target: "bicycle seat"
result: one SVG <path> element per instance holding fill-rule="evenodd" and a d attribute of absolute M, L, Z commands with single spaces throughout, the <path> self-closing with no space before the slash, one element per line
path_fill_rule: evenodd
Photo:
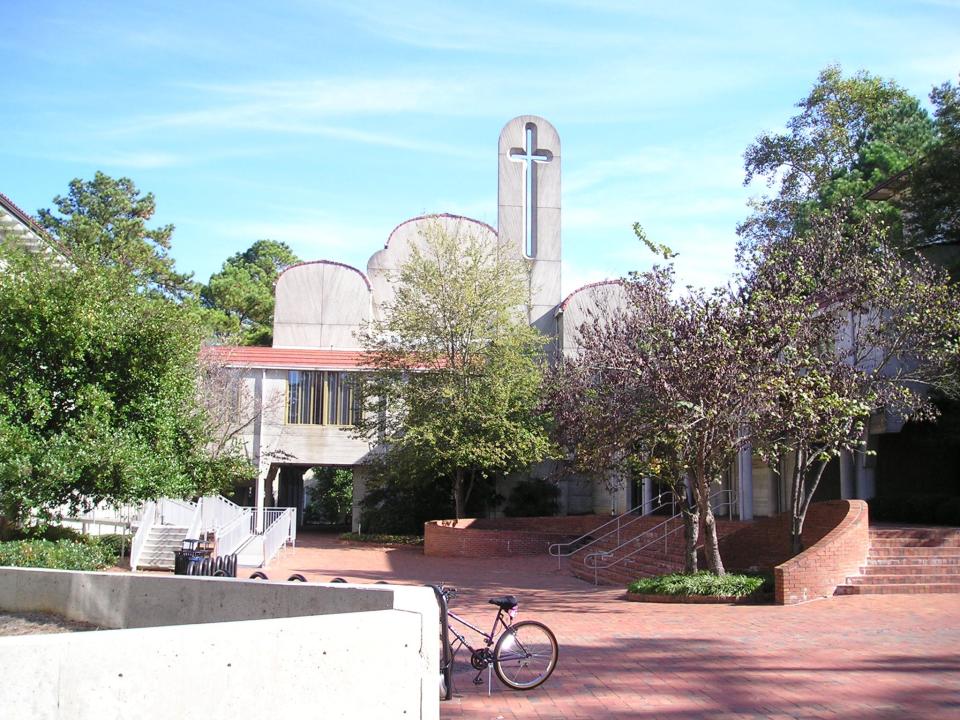
<path fill-rule="evenodd" d="M 493 604 L 504 610 L 510 610 L 518 605 L 518 601 L 516 597 L 512 595 L 503 596 L 489 599 L 487 603 Z"/>

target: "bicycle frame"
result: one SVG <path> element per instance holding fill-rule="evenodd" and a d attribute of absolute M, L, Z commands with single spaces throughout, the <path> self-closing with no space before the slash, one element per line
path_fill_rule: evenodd
<path fill-rule="evenodd" d="M 489 648 L 494 642 L 497 636 L 497 628 L 502 624 L 504 631 L 510 627 L 510 623 L 503 619 L 503 615 L 507 614 L 511 621 L 515 615 L 516 608 L 511 611 L 506 611 L 500 607 L 489 634 L 451 611 L 447 610 L 447 617 L 455 620 L 459 623 L 471 629 L 483 637 L 485 641 L 485 648 Z M 448 631 L 454 635 L 459 643 L 458 647 L 466 647 L 471 653 L 475 653 L 478 649 L 471 646 L 467 641 L 465 635 L 460 634 L 454 627 L 448 625 Z M 451 642 L 451 652 L 456 653 Z"/>

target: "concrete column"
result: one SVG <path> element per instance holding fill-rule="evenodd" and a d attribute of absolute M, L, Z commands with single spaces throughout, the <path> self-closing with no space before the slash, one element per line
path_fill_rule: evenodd
<path fill-rule="evenodd" d="M 868 466 L 868 457 L 864 452 L 856 453 L 855 474 L 856 499 L 868 500 L 874 497 L 876 493 L 875 480 L 875 471 L 874 467 Z M 870 443 L 870 435 L 869 431 L 864 431 L 864 448 L 869 449 L 876 446 Z"/>
<path fill-rule="evenodd" d="M 854 457 L 849 451 L 842 451 L 838 459 L 840 474 L 840 487 L 841 499 L 852 499 L 858 496 L 856 486 L 856 471 Z"/>
<path fill-rule="evenodd" d="M 646 477 L 642 479 L 642 515 L 649 515 L 653 510 L 653 483 L 651 479 Z"/>
<path fill-rule="evenodd" d="M 255 417 L 253 425 L 253 434 L 252 447 L 253 461 L 257 469 L 257 477 L 255 486 L 254 501 L 256 516 L 256 528 L 258 532 L 262 531 L 262 524 L 266 476 L 269 471 L 269 464 L 262 455 L 262 438 L 264 406 L 265 406 L 263 395 L 265 386 L 264 380 L 266 371 L 262 370 L 256 377 L 254 383 L 254 409 Z"/>
<path fill-rule="evenodd" d="M 745 445 L 738 453 L 737 459 L 738 479 L 738 506 L 741 521 L 753 521 L 753 470 L 752 445 Z"/>

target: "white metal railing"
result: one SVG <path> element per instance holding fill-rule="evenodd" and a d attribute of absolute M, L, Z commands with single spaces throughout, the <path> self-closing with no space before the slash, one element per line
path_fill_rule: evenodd
<path fill-rule="evenodd" d="M 182 527 L 190 527 L 194 521 L 194 517 L 197 507 L 195 503 L 183 500 L 168 498 L 161 498 L 158 503 L 160 519 L 159 520 L 160 524 L 171 525 Z"/>
<path fill-rule="evenodd" d="M 242 509 L 250 511 L 250 534 L 259 535 L 265 534 L 267 530 L 283 513 L 292 508 L 280 507 L 267 507 L 260 510 L 254 507 L 247 507 Z"/>
<path fill-rule="evenodd" d="M 197 503 L 194 507 L 193 515 L 190 521 L 184 540 L 188 540 L 199 541 L 203 527 L 202 518 L 202 503 Z"/>
<path fill-rule="evenodd" d="M 295 547 L 296 533 L 296 508 L 283 508 L 281 512 L 263 532 L 263 566 L 268 565 L 284 546 L 290 541 Z"/>
<path fill-rule="evenodd" d="M 202 507 L 202 530 L 215 532 L 232 523 L 245 514 L 242 508 L 224 497 L 218 495 L 201 497 L 198 504 Z"/>
<path fill-rule="evenodd" d="M 621 544 L 621 532 L 630 526 L 658 510 L 673 504 L 673 493 L 662 493 L 601 525 L 573 540 L 563 543 L 553 543 L 548 548 L 548 554 L 558 557 L 558 568 L 564 557 L 568 557 L 594 545 L 599 542 L 615 535 L 617 545 Z M 664 501 L 660 501 L 665 497 L 671 499 Z M 598 536 L 595 533 L 606 530 Z"/>
<path fill-rule="evenodd" d="M 216 530 L 217 546 L 217 552 L 220 556 L 233 554 L 245 541 L 251 535 L 250 528 L 250 508 L 237 508 L 241 511 L 234 520 Z"/>
<path fill-rule="evenodd" d="M 130 563 L 131 570 L 136 570 L 142 551 L 155 520 L 157 505 L 154 501 L 149 501 L 144 504 L 139 523 L 139 527 L 131 542 Z"/>
<path fill-rule="evenodd" d="M 594 552 L 587 555 L 584 559 L 584 565 L 594 568 L 595 584 L 598 585 L 598 570 L 612 567 L 649 548 L 662 542 L 664 547 L 664 553 L 668 551 L 667 538 L 683 529 L 684 525 L 675 522 L 683 514 L 679 512 L 637 536 L 619 544 L 613 549 Z M 729 489 L 719 491 L 710 496 L 709 501 L 713 512 L 726 507 L 731 520 L 734 497 L 734 491 Z M 616 556 L 617 552 L 631 545 L 636 547 L 621 555 Z M 669 527 L 672 522 L 674 527 Z"/>

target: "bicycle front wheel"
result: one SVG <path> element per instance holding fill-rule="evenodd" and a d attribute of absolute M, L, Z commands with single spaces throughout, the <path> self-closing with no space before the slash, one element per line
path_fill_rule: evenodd
<path fill-rule="evenodd" d="M 494 668 L 500 681 L 512 689 L 521 690 L 529 690 L 538 686 L 549 678 L 556 666 L 558 655 L 558 646 L 555 636 L 548 627 L 537 621 L 521 621 L 510 626 L 500 637 L 494 649 Z"/>

